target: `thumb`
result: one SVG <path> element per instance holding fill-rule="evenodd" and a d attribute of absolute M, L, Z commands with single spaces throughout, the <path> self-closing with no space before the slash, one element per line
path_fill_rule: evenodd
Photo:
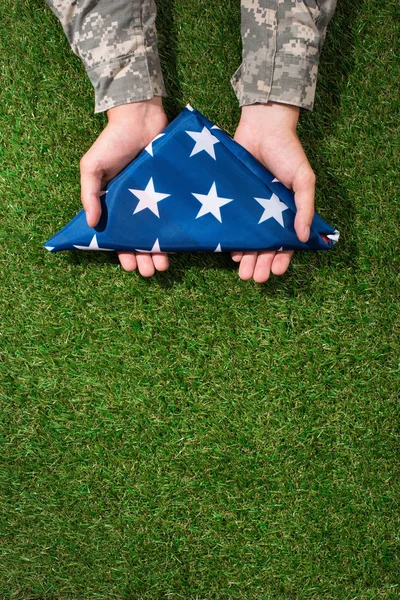
<path fill-rule="evenodd" d="M 310 234 L 310 229 L 314 214 L 314 207 L 315 189 L 316 177 L 308 162 L 297 174 L 293 182 L 293 189 L 295 196 L 295 202 L 297 210 L 294 226 L 297 236 L 301 242 L 307 242 Z"/>
<path fill-rule="evenodd" d="M 92 161 L 88 155 L 85 155 L 81 160 L 80 164 L 81 182 L 81 201 L 86 214 L 87 223 L 89 227 L 95 227 L 100 219 L 101 213 L 101 206 L 99 197 L 101 190 L 101 186 L 103 174 L 102 170 L 97 164 Z"/>

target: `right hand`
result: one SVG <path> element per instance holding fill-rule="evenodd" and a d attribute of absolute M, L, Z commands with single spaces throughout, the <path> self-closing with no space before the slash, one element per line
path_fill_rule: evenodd
<path fill-rule="evenodd" d="M 295 201 L 297 209 L 294 225 L 297 236 L 301 242 L 307 242 L 314 213 L 315 177 L 296 132 L 296 128 L 300 111 L 299 107 L 270 102 L 268 103 L 243 106 L 240 123 L 236 131 L 234 139 L 247 149 L 260 162 L 270 170 L 278 180 L 295 193 Z M 261 283 L 267 281 L 271 273 L 278 275 L 285 273 L 289 266 L 293 251 L 267 251 L 253 252 L 232 252 L 232 259 L 236 262 L 240 262 L 239 271 L 239 277 L 244 280 L 254 278 L 254 282 Z"/>
<path fill-rule="evenodd" d="M 161 97 L 155 97 L 149 101 L 136 102 L 115 107 L 107 111 L 108 123 L 106 127 L 91 147 L 82 158 L 80 163 L 81 181 L 81 200 L 86 213 L 87 222 L 90 227 L 96 227 L 101 215 L 100 193 L 104 186 L 121 171 L 169 124 L 163 108 Z M 154 275 L 155 270 L 162 271 L 166 270 L 170 264 L 166 253 L 151 253 L 119 252 L 119 259 L 122 267 L 127 271 L 134 271 L 137 266 L 141 276 L 148 277 Z"/>

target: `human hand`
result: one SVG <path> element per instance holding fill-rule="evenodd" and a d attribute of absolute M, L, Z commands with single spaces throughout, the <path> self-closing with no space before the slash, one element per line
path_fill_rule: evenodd
<path fill-rule="evenodd" d="M 300 241 L 306 242 L 310 234 L 310 228 L 314 213 L 315 175 L 309 163 L 296 132 L 300 109 L 297 107 L 273 102 L 266 104 L 257 104 L 243 107 L 240 122 L 235 134 L 234 139 L 248 150 L 252 155 L 269 169 L 277 179 L 294 192 L 297 211 L 294 224 L 296 233 Z M 253 277 L 255 282 L 262 283 L 268 280 L 271 272 L 276 275 L 283 275 L 289 266 L 293 251 L 271 251 L 251 252 L 231 252 L 232 259 L 236 262 L 240 262 L 239 271 L 239 277 L 244 280 L 248 280 Z"/>
<path fill-rule="evenodd" d="M 80 163 L 81 181 L 81 200 L 86 213 L 87 222 L 90 227 L 95 227 L 101 217 L 101 207 L 99 197 L 102 188 L 127 165 L 167 126 L 168 122 L 162 106 L 162 101 L 160 97 L 155 97 L 150 100 L 122 105 L 111 109 L 107 111 L 108 123 L 106 127 L 88 151 L 82 158 Z M 159 272 L 166 270 L 169 265 L 167 254 L 161 253 L 146 253 L 118 252 L 119 258 L 122 267 L 128 271 L 134 271 L 137 266 L 142 276 L 149 277 L 154 275 L 156 268 Z"/>

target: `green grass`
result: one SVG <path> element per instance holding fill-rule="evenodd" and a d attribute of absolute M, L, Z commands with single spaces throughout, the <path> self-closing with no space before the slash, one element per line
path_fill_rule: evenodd
<path fill-rule="evenodd" d="M 339 244 L 330 252 L 297 254 L 288 273 L 261 285 L 240 280 L 229 255 L 173 255 L 169 271 L 150 279 L 122 271 L 115 257 L 67 253 L 51 255 L 40 246 L 79 210 L 79 159 L 104 126 L 104 115 L 93 115 L 93 93 L 79 60 L 71 54 L 59 24 L 41 0 L 7 1 L 0 8 L 1 87 L 0 92 L 1 267 L 0 272 L 0 598 L 24 600 L 159 600 L 255 599 L 260 600 L 394 600 L 400 597 L 398 258 L 399 54 L 397 1 L 351 0 L 341 2 L 330 28 L 322 56 L 315 112 L 302 115 L 299 132 L 318 179 L 317 211 L 343 233 Z M 171 119 L 189 102 L 232 134 L 240 113 L 228 80 L 240 63 L 239 0 L 159 1 L 160 44 L 169 95 L 165 105 Z"/>

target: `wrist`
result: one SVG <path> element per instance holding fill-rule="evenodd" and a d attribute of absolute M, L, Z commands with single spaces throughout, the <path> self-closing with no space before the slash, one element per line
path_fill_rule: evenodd
<path fill-rule="evenodd" d="M 255 104 L 241 107 L 241 124 L 255 128 L 262 127 L 263 132 L 278 132 L 284 130 L 290 130 L 295 133 L 300 113 L 300 108 L 292 105 L 274 102 L 269 102 L 265 104 Z"/>
<path fill-rule="evenodd" d="M 143 101 L 129 103 L 117 106 L 107 110 L 107 114 L 108 122 L 111 123 L 123 121 L 126 122 L 131 120 L 136 121 L 139 119 L 143 120 L 149 117 L 153 117 L 155 115 L 164 115 L 164 111 L 161 96 L 154 96 L 152 99 Z"/>

